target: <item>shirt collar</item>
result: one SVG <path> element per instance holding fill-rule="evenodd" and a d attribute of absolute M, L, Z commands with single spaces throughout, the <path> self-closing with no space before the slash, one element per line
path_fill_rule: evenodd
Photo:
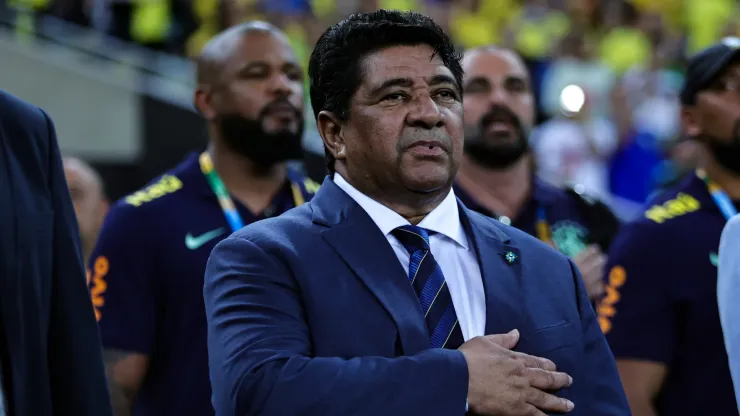
<path fill-rule="evenodd" d="M 443 201 L 426 216 L 421 221 L 418 226 L 440 234 L 454 241 L 467 250 L 468 244 L 459 216 L 457 201 L 452 188 Z M 356 203 L 362 207 L 385 236 L 389 234 L 396 228 L 410 224 L 407 220 L 394 211 L 362 193 L 350 184 L 339 174 L 335 173 L 333 179 L 335 184 L 352 198 Z"/>

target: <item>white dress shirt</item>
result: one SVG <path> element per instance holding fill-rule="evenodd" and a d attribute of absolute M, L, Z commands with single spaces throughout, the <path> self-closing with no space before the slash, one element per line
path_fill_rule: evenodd
<path fill-rule="evenodd" d="M 430 248 L 445 277 L 463 336 L 466 341 L 473 337 L 485 335 L 485 297 L 480 269 L 475 253 L 460 221 L 457 201 L 454 193 L 451 189 L 446 198 L 417 225 L 433 232 L 430 236 Z M 388 240 L 407 275 L 408 273 L 410 258 L 409 254 L 402 244 L 392 235 L 392 230 L 411 223 L 389 208 L 363 194 L 351 185 L 339 174 L 335 173 L 334 182 L 364 209 Z"/>
<path fill-rule="evenodd" d="M 720 317 L 727 354 L 737 402 L 740 402 L 740 304 L 738 300 L 740 296 L 740 215 L 735 215 L 724 227 L 721 237 L 717 264 L 718 268 L 717 297 Z"/>

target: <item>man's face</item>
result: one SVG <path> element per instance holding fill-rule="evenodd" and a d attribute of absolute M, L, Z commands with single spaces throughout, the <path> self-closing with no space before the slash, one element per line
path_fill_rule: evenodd
<path fill-rule="evenodd" d="M 342 162 L 350 177 L 362 181 L 371 181 L 378 189 L 399 188 L 418 193 L 429 193 L 450 185 L 458 169 L 462 154 L 463 136 L 461 93 L 452 73 L 428 45 L 389 47 L 367 55 L 362 62 L 362 82 L 350 101 L 350 115 L 341 132 L 345 146 L 334 157 Z"/>
<path fill-rule="evenodd" d="M 465 154 L 477 163 L 495 169 L 502 169 L 511 165 L 521 158 L 528 150 L 528 133 L 533 126 L 535 114 L 534 101 L 527 71 L 521 59 L 513 53 L 505 50 L 489 49 L 480 49 L 467 52 L 462 63 L 465 74 L 463 85 L 465 98 L 464 103 L 465 125 Z"/>
<path fill-rule="evenodd" d="M 696 104 L 683 112 L 683 121 L 687 134 L 705 144 L 717 162 L 725 168 L 740 175 L 740 60 L 731 64 L 712 82 L 708 88 L 697 95 Z"/>
<path fill-rule="evenodd" d="M 232 149 L 243 154 L 257 164 L 268 166 L 286 160 L 300 157 L 304 106 L 303 74 L 293 50 L 285 38 L 273 33 L 253 31 L 244 35 L 233 49 L 232 55 L 227 58 L 221 71 L 218 84 L 213 86 L 211 101 L 212 111 L 209 117 L 218 127 L 223 138 Z"/>
<path fill-rule="evenodd" d="M 97 238 L 99 231 L 108 208 L 108 204 L 103 195 L 100 185 L 95 180 L 93 176 L 77 162 L 73 160 L 65 160 L 64 165 L 65 174 L 71 198 L 73 203 L 82 241 L 85 248 L 91 248 Z"/>

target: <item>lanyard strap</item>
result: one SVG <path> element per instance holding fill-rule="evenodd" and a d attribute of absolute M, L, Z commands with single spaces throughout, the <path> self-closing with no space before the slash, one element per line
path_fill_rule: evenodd
<path fill-rule="evenodd" d="M 199 158 L 200 167 L 211 188 L 217 199 L 227 221 L 233 233 L 245 226 L 244 222 L 237 210 L 224 184 L 214 168 L 212 160 L 210 156 L 207 152 L 203 152 Z M 311 194 L 296 180 L 290 179 L 290 183 L 294 206 L 296 207 L 306 202 L 306 196 Z"/>
<path fill-rule="evenodd" d="M 203 152 L 199 157 L 200 167 L 212 190 L 217 198 L 223 212 L 232 231 L 233 232 L 242 228 L 244 223 L 235 206 L 225 186 L 215 170 L 210 156 L 207 152 Z"/>
<path fill-rule="evenodd" d="M 715 182 L 711 180 L 703 170 L 697 170 L 696 173 L 698 177 L 704 181 L 711 196 L 715 203 L 722 213 L 724 217 L 728 220 L 738 213 L 727 193 Z"/>
<path fill-rule="evenodd" d="M 546 243 L 552 243 L 552 237 L 551 228 L 548 221 L 547 222 L 546 211 L 542 205 L 538 205 L 537 211 L 537 215 L 536 228 L 538 238 L 542 241 Z"/>

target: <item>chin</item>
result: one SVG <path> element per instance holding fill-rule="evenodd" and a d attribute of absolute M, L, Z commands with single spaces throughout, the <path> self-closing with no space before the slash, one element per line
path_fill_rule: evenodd
<path fill-rule="evenodd" d="M 450 186 L 452 182 L 453 175 L 451 174 L 450 169 L 439 167 L 432 169 L 415 169 L 408 171 L 403 174 L 403 181 L 406 188 L 412 191 L 422 193 L 431 193 Z"/>

